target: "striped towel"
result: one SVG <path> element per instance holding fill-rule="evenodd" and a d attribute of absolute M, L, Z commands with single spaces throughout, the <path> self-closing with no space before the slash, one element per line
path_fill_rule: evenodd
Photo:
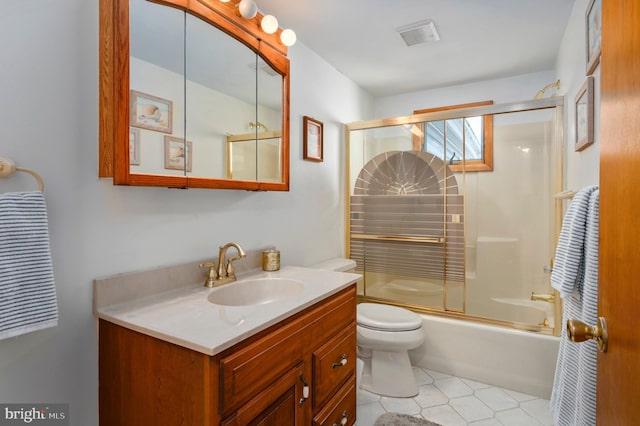
<path fill-rule="evenodd" d="M 551 279 L 552 286 L 565 298 L 576 291 L 580 293 L 580 287 L 584 279 L 584 250 L 589 204 L 592 193 L 597 190 L 598 186 L 589 186 L 579 191 L 574 197 L 564 217 L 562 226 L 557 246 Z"/>
<path fill-rule="evenodd" d="M 598 285 L 599 197 L 598 187 L 588 187 L 577 193 L 567 212 L 581 217 L 565 218 L 558 245 L 552 278 L 552 285 L 563 294 L 563 324 L 568 319 L 578 319 L 593 327 L 597 321 Z M 554 420 L 554 424 L 559 426 L 572 425 L 587 426 L 596 424 L 596 377 L 597 343 L 592 340 L 580 343 L 574 343 L 568 340 L 565 327 L 563 326 L 550 405 Z M 577 246 L 568 246 L 566 240 L 562 241 L 564 236 Z M 566 232 L 565 227 L 577 227 Z"/>
<path fill-rule="evenodd" d="M 57 325 L 58 314 L 52 264 L 50 252 L 46 206 L 42 192 L 8 192 L 0 195 L 0 339 L 3 339 Z"/>

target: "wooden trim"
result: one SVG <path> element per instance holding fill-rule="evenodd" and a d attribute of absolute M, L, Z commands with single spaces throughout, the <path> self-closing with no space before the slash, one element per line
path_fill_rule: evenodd
<path fill-rule="evenodd" d="M 114 138 L 113 133 L 115 126 L 115 117 L 113 112 L 117 110 L 114 103 L 113 85 L 114 73 L 113 59 L 114 55 L 114 24 L 113 13 L 115 6 L 111 6 L 111 0 L 100 0 L 99 7 L 99 26 L 101 30 L 99 32 L 99 112 L 99 157 L 98 174 L 99 178 L 109 177 L 113 177 L 113 162 L 114 148 L 113 144 Z"/>
<path fill-rule="evenodd" d="M 148 0 L 156 3 L 184 10 L 208 22 L 243 43 L 257 54 L 283 77 L 282 104 L 282 145 L 281 152 L 282 182 L 238 181 L 187 176 L 131 173 L 129 157 L 129 127 L 130 79 L 121 77 L 130 75 L 129 65 L 129 0 L 100 0 L 99 9 L 99 143 L 98 174 L 99 178 L 112 177 L 114 185 L 151 186 L 177 188 L 189 188 L 238 189 L 261 191 L 289 191 L 290 125 L 289 111 L 290 105 L 290 65 L 286 47 L 279 41 L 280 29 L 270 36 L 260 29 L 261 14 L 248 21 L 237 15 L 237 1 L 223 3 L 217 0 Z"/>
<path fill-rule="evenodd" d="M 416 110 L 412 113 L 417 114 L 429 113 L 443 111 L 454 110 L 473 107 L 492 105 L 495 103 L 491 100 L 490 101 L 486 101 L 470 103 L 461 104 L 432 108 Z"/>
<path fill-rule="evenodd" d="M 492 171 L 493 169 L 493 115 L 483 115 L 483 160 L 469 160 L 448 165 L 450 169 L 455 172 L 459 172 Z M 424 114 L 438 112 L 493 105 L 494 101 L 486 101 L 453 105 L 441 107 L 416 110 L 412 113 L 417 114 Z M 419 127 L 422 132 L 422 136 L 416 135 L 413 136 L 413 150 L 422 150 L 424 142 L 424 124 L 420 123 Z"/>
<path fill-rule="evenodd" d="M 308 116 L 303 116 L 303 159 L 313 161 L 319 162 L 323 162 L 323 137 L 324 135 L 323 122 Z M 314 142 L 309 140 L 309 128 L 314 125 L 318 130 L 319 134 L 317 140 L 318 148 L 317 146 L 318 155 L 312 156 L 309 151 L 309 143 Z"/>

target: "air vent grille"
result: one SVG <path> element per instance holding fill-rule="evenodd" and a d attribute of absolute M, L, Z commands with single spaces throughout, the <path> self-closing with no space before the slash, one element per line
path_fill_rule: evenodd
<path fill-rule="evenodd" d="M 436 41 L 440 41 L 440 36 L 435 26 L 435 24 L 431 19 L 401 27 L 396 30 L 401 36 L 407 45 L 407 46 L 411 46 L 424 43 Z"/>

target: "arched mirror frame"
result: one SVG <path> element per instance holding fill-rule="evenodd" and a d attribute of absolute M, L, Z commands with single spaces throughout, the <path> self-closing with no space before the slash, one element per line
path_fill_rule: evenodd
<path fill-rule="evenodd" d="M 180 9 L 200 18 L 241 42 L 257 54 L 283 77 L 282 104 L 282 150 L 281 154 L 282 182 L 246 181 L 185 176 L 176 176 L 156 174 L 138 174 L 130 172 L 129 153 L 129 57 L 130 53 L 129 38 L 129 0 L 100 0 L 100 24 L 99 127 L 99 177 L 112 177 L 115 185 L 156 186 L 179 188 L 199 188 L 289 191 L 289 61 L 287 57 L 287 48 L 279 40 L 280 30 L 270 35 L 263 32 L 260 27 L 261 13 L 249 21 L 238 15 L 236 1 L 224 3 L 217 0 L 153 0 L 153 2 Z"/>

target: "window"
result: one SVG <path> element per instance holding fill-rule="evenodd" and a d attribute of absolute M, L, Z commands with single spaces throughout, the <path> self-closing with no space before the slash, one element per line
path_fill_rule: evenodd
<path fill-rule="evenodd" d="M 414 136 L 414 150 L 426 151 L 438 156 L 447 162 L 452 170 L 458 172 L 463 170 L 468 171 L 493 171 L 493 117 L 489 115 L 481 116 L 426 122 L 421 125 L 422 136 Z M 414 114 L 419 114 L 436 112 L 455 109 L 492 105 L 493 101 L 481 102 L 455 105 L 414 111 Z M 444 138 L 446 133 L 446 147 Z"/>

